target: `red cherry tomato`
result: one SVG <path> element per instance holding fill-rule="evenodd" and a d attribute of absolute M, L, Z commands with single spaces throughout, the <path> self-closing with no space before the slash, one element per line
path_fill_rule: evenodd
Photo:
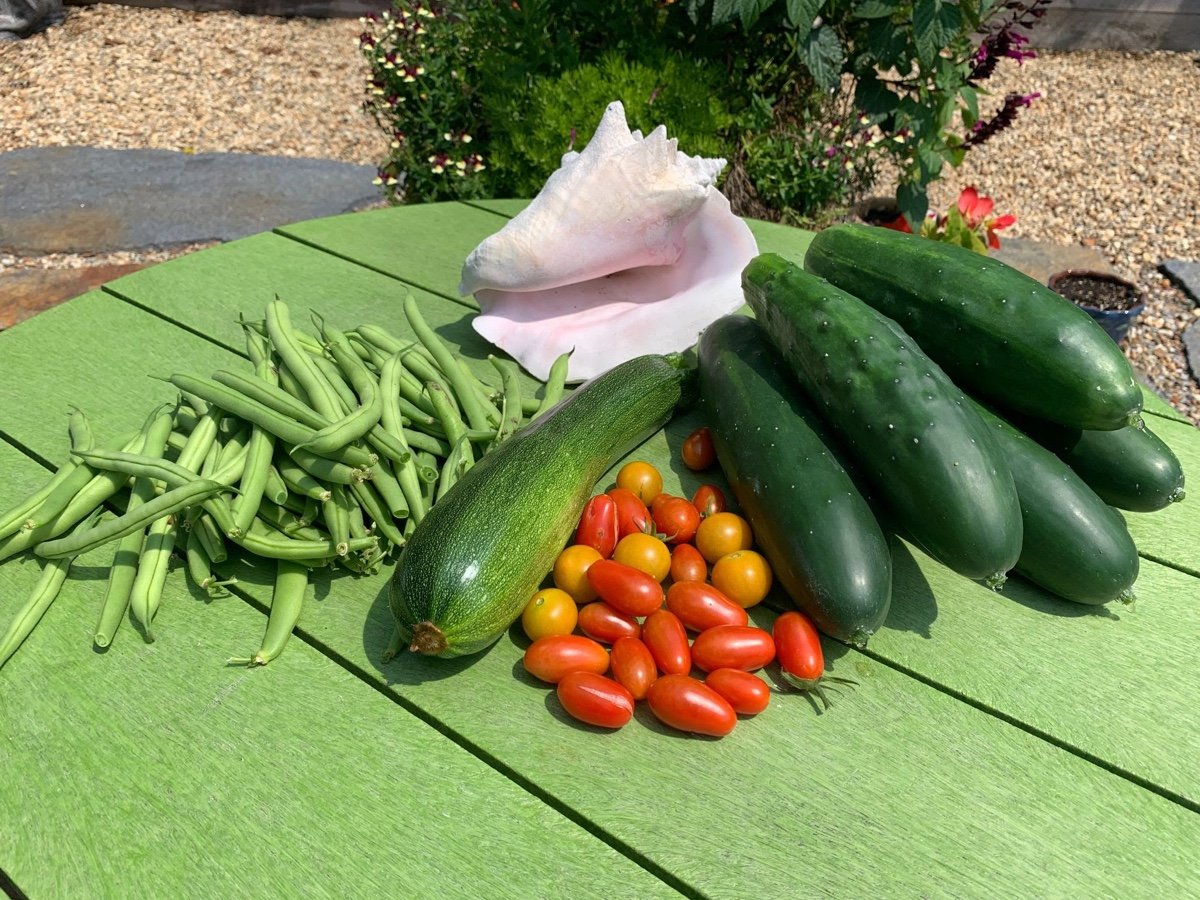
<path fill-rule="evenodd" d="M 695 639 L 692 646 L 692 657 L 696 666 L 707 672 L 720 668 L 733 668 L 749 671 L 757 670 L 772 661 L 775 655 L 775 645 L 771 634 L 763 629 L 751 626 L 724 625 L 702 631 Z"/>
<path fill-rule="evenodd" d="M 616 502 L 618 521 L 618 537 L 624 537 L 629 534 L 639 532 L 651 534 L 655 533 L 653 521 L 646 505 L 637 494 L 627 488 L 613 488 L 606 494 Z"/>
<path fill-rule="evenodd" d="M 714 670 L 705 677 L 704 683 L 726 699 L 739 715 L 757 715 L 768 707 L 770 699 L 770 688 L 761 678 L 749 672 L 731 668 L 720 668 Z"/>
<path fill-rule="evenodd" d="M 702 517 L 707 517 L 727 510 L 726 498 L 720 488 L 711 484 L 703 484 L 694 493 L 691 501 Z"/>
<path fill-rule="evenodd" d="M 651 513 L 655 528 L 665 536 L 667 543 L 674 544 L 687 543 L 693 539 L 701 521 L 700 513 L 687 499 L 666 494 L 660 494 L 652 504 Z"/>
<path fill-rule="evenodd" d="M 711 430 L 707 427 L 700 427 L 693 431 L 685 440 L 681 449 L 681 459 L 690 470 L 699 471 L 709 468 L 714 464 L 716 457 Z"/>
<path fill-rule="evenodd" d="M 575 535 L 574 543 L 593 547 L 606 559 L 612 556 L 619 538 L 618 531 L 617 505 L 615 500 L 604 493 L 591 498 L 585 506 Z"/>
<path fill-rule="evenodd" d="M 611 560 L 598 560 L 587 569 L 587 579 L 600 598 L 619 612 L 632 616 L 648 616 L 662 606 L 664 593 L 660 583 L 652 576 L 636 568 Z"/>
<path fill-rule="evenodd" d="M 642 626 L 642 641 L 649 648 L 659 671 L 665 674 L 688 674 L 691 669 L 691 654 L 686 631 L 681 621 L 670 610 L 658 610 L 646 618 Z"/>
<path fill-rule="evenodd" d="M 708 573 L 707 563 L 702 554 L 691 544 L 678 544 L 671 551 L 670 577 L 675 582 L 706 582 Z"/>
<path fill-rule="evenodd" d="M 749 620 L 746 610 L 725 596 L 716 588 L 704 582 L 677 582 L 668 589 L 666 596 L 667 609 L 674 613 L 688 629 L 700 632 L 723 625 L 746 626 Z"/>
<path fill-rule="evenodd" d="M 649 649 L 639 638 L 623 637 L 614 642 L 611 651 L 611 668 L 613 677 L 629 691 L 635 700 L 644 699 L 649 688 L 658 677 L 657 667 Z"/>
<path fill-rule="evenodd" d="M 605 728 L 621 728 L 632 718 L 634 707 L 634 698 L 626 688 L 612 679 L 588 671 L 577 671 L 566 674 L 558 683 L 556 693 L 563 708 L 573 717 L 588 724 Z"/>
<path fill-rule="evenodd" d="M 604 647 L 590 638 L 574 635 L 550 635 L 534 641 L 525 652 L 523 661 L 525 669 L 540 680 L 550 683 L 557 683 L 566 675 L 574 671 L 587 671 L 599 675 L 607 671 L 609 664 L 608 654 Z"/>
<path fill-rule="evenodd" d="M 737 715 L 730 703 L 714 690 L 698 680 L 687 675 L 672 674 L 659 677 L 649 688 L 646 697 L 651 710 L 659 720 L 670 727 L 689 732 L 719 737 L 728 734 L 737 725 Z"/>
<path fill-rule="evenodd" d="M 798 611 L 790 611 L 778 616 L 773 626 L 773 635 L 779 664 L 786 679 L 794 685 L 803 689 L 814 687 L 824 674 L 823 652 L 818 632 L 808 617 Z"/>
<path fill-rule="evenodd" d="M 612 644 L 624 637 L 638 638 L 641 633 L 641 626 L 635 618 L 620 612 L 602 601 L 585 604 L 578 612 L 578 626 L 588 637 L 603 643 Z"/>

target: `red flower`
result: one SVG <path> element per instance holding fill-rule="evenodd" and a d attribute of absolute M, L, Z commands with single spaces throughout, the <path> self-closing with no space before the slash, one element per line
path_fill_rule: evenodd
<path fill-rule="evenodd" d="M 986 223 L 986 238 L 988 245 L 991 249 L 1000 249 L 1000 242 L 995 232 L 1008 227 L 1015 223 L 1016 219 L 1014 215 L 1009 214 L 992 219 Z"/>
<path fill-rule="evenodd" d="M 960 194 L 957 203 L 957 208 L 962 215 L 968 227 L 973 230 L 987 218 L 994 208 L 994 202 L 990 197 L 980 196 L 974 186 L 966 186 Z"/>

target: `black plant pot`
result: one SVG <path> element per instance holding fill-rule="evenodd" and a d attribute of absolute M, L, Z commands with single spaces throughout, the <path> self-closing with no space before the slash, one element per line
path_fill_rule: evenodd
<path fill-rule="evenodd" d="M 1124 340 L 1132 324 L 1145 308 L 1144 296 L 1139 287 L 1130 281 L 1110 273 L 1087 270 L 1066 270 L 1051 275 L 1047 283 L 1050 289 L 1073 302 L 1096 320 L 1115 342 L 1119 343 Z"/>

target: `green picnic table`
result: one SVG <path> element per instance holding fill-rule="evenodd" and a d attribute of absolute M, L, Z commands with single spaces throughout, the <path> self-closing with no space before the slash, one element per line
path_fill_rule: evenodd
<path fill-rule="evenodd" d="M 1200 509 L 1191 499 L 1156 514 L 1125 514 L 1142 556 L 1135 608 L 1074 606 L 1013 577 L 1001 594 L 954 575 L 902 541 L 894 541 L 895 590 L 890 619 L 864 652 L 826 640 L 830 669 L 857 682 L 825 710 L 801 695 L 777 690 L 768 709 L 720 740 L 689 737 L 659 726 L 645 709 L 617 733 L 579 725 L 558 710 L 552 691 L 524 676 L 519 628 L 476 657 L 447 661 L 409 654 L 381 663 L 393 626 L 385 598 L 390 566 L 375 576 L 318 575 L 287 651 L 266 668 L 226 665 L 259 646 L 270 598 L 273 569 L 240 562 L 231 595 L 209 599 L 173 569 L 150 645 L 127 622 L 106 652 L 91 645 L 112 548 L 80 556 L 59 599 L 0 675 L 0 888 L 27 897 L 732 897 L 1197 896 L 1200 888 Z M 174 398 L 173 387 L 151 377 L 247 365 L 238 315 L 254 320 L 277 294 L 305 321 L 310 308 L 341 329 L 372 322 L 406 335 L 401 299 L 411 289 L 437 332 L 487 370 L 488 345 L 471 330 L 472 306 L 455 292 L 463 258 L 523 204 L 497 201 L 393 208 L 301 223 L 208 249 L 126 276 L 0 334 L 0 506 L 37 488 L 67 456 L 66 411 L 79 405 L 102 436 L 135 430 L 153 405 Z M 690 492 L 700 481 L 677 462 L 681 439 L 701 420 L 686 412 L 630 456 L 662 464 L 668 490 Z M 1200 471 L 1200 434 L 1149 391 L 1148 419 L 1192 473 Z M 41 561 L 27 553 L 0 566 L 0 621 L 5 621 L 37 582 Z M 752 221 L 761 250 L 800 258 L 811 233 Z"/>

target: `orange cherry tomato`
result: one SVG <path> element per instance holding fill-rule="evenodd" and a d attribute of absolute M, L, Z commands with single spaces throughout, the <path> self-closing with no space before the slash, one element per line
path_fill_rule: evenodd
<path fill-rule="evenodd" d="M 616 561 L 631 566 L 649 574 L 658 581 L 662 581 L 669 574 L 671 566 L 671 551 L 663 541 L 652 535 L 641 533 L 632 533 L 621 538 L 611 558 Z"/>
<path fill-rule="evenodd" d="M 714 670 L 704 679 L 704 683 L 726 699 L 739 715 L 755 715 L 765 710 L 770 703 L 770 688 L 762 679 L 752 673 L 730 668 L 720 668 Z"/>
<path fill-rule="evenodd" d="M 739 550 L 719 558 L 713 567 L 711 574 L 711 583 L 729 598 L 744 608 L 752 607 L 762 601 L 768 593 L 772 584 L 772 572 L 768 561 L 760 554 L 752 550 Z"/>
<path fill-rule="evenodd" d="M 700 471 L 711 467 L 717 459 L 711 432 L 708 427 L 700 427 L 693 431 L 685 440 L 681 449 L 681 459 L 690 470 Z"/>
<path fill-rule="evenodd" d="M 613 644 L 610 655 L 612 676 L 631 693 L 635 700 L 643 699 L 649 688 L 658 677 L 657 667 L 649 648 L 638 638 L 624 637 L 619 639 Z"/>
<path fill-rule="evenodd" d="M 711 516 L 726 511 L 727 507 L 726 499 L 723 492 L 716 485 L 708 484 L 702 484 L 693 495 L 691 501 L 703 518 Z"/>
<path fill-rule="evenodd" d="M 578 627 L 589 637 L 603 643 L 612 644 L 624 637 L 639 637 L 641 633 L 641 626 L 635 618 L 620 612 L 602 601 L 596 601 L 583 606 L 578 612 Z"/>
<path fill-rule="evenodd" d="M 646 699 L 653 714 L 667 726 L 683 731 L 718 737 L 724 736 L 733 730 L 737 723 L 737 715 L 730 703 L 714 690 L 695 678 L 680 673 L 658 677 L 647 691 Z"/>
<path fill-rule="evenodd" d="M 722 625 L 747 625 L 749 620 L 746 610 L 728 598 L 712 585 L 701 582 L 676 582 L 667 590 L 666 599 L 667 609 L 674 613 L 687 628 L 699 632 Z"/>
<path fill-rule="evenodd" d="M 603 558 L 599 551 L 587 545 L 575 544 L 567 547 L 557 556 L 552 569 L 552 578 L 555 586 L 571 595 L 577 604 L 584 604 L 596 599 L 597 595 L 587 580 L 587 572 L 591 565 Z"/>
<path fill-rule="evenodd" d="M 588 581 L 601 599 L 618 611 L 631 616 L 647 616 L 660 608 L 664 599 L 664 593 L 660 583 L 651 576 L 640 570 L 613 560 L 597 560 L 587 570 Z"/>
<path fill-rule="evenodd" d="M 558 683 L 556 692 L 563 709 L 576 719 L 594 726 L 613 729 L 623 727 L 632 718 L 634 707 L 634 698 L 629 690 L 612 679 L 588 671 L 575 671 L 564 676 Z"/>
<path fill-rule="evenodd" d="M 548 588 L 537 591 L 531 598 L 522 612 L 522 626 L 527 636 L 532 640 L 555 634 L 570 634 L 576 627 L 578 616 L 577 605 L 569 593 L 557 588 Z"/>
<path fill-rule="evenodd" d="M 523 662 L 525 669 L 540 680 L 550 683 L 558 683 L 565 675 L 575 671 L 586 671 L 599 675 L 607 671 L 609 664 L 608 654 L 604 647 L 592 639 L 576 635 L 550 635 L 534 641 L 525 652 Z"/>
<path fill-rule="evenodd" d="M 616 482 L 617 487 L 628 489 L 637 495 L 645 504 L 649 504 L 663 490 L 663 481 L 658 469 L 649 463 L 641 461 L 632 461 L 622 466 L 618 471 Z"/>
<path fill-rule="evenodd" d="M 692 658 L 695 665 L 708 673 L 720 668 L 731 668 L 752 671 L 767 665 L 775 656 L 775 645 L 771 633 L 753 626 L 724 625 L 706 630 L 697 635 L 692 645 Z"/>
<path fill-rule="evenodd" d="M 668 610 L 658 610 L 647 617 L 643 623 L 641 640 L 649 648 L 659 671 L 665 674 L 688 674 L 691 669 L 691 654 L 686 630 L 678 617 Z"/>
<path fill-rule="evenodd" d="M 617 503 L 618 523 L 618 537 L 622 538 L 633 533 L 641 533 L 654 534 L 655 528 L 648 507 L 633 491 L 623 488 L 613 488 L 606 493 Z"/>
<path fill-rule="evenodd" d="M 694 542 L 697 548 L 709 563 L 714 563 L 722 557 L 737 550 L 749 550 L 753 545 L 753 533 L 750 525 L 743 517 L 731 512 L 720 512 L 704 518 L 697 529 Z"/>
<path fill-rule="evenodd" d="M 675 583 L 687 582 L 706 582 L 708 575 L 707 564 L 700 552 L 692 544 L 678 544 L 671 551 L 670 576 Z"/>
<path fill-rule="evenodd" d="M 694 537 L 701 522 L 700 513 L 692 503 L 684 498 L 661 493 L 651 505 L 650 511 L 656 528 L 665 538 L 668 543 L 677 544 L 690 542 Z"/>
<path fill-rule="evenodd" d="M 616 501 L 604 493 L 591 498 L 585 506 L 574 539 L 574 543 L 590 546 L 597 550 L 603 558 L 611 558 L 618 540 L 618 518 Z"/>

